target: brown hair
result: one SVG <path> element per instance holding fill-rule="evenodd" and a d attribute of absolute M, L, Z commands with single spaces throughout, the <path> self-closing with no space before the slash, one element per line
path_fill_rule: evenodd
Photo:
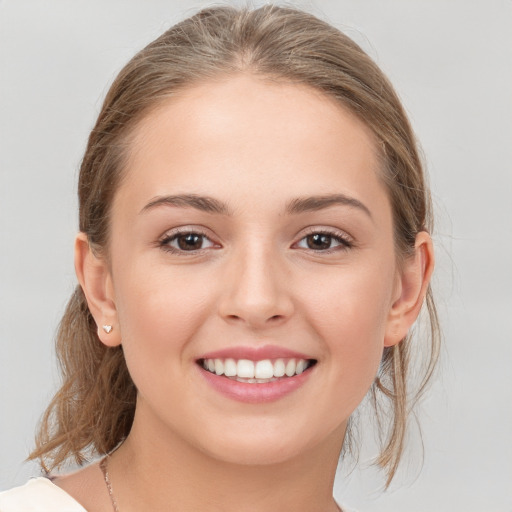
<path fill-rule="evenodd" d="M 221 7 L 206 9 L 174 26 L 136 55 L 121 71 L 109 90 L 96 124 L 90 135 L 79 177 L 79 226 L 95 249 L 107 253 L 109 232 L 109 209 L 120 181 L 130 145 L 130 134 L 140 120 L 166 99 L 194 83 L 245 71 L 314 88 L 335 99 L 354 113 L 372 129 L 380 149 L 382 177 L 387 187 L 392 207 L 396 249 L 399 260 L 413 252 L 416 234 L 421 231 L 433 231 L 430 198 L 414 136 L 403 108 L 392 86 L 377 66 L 352 40 L 330 25 L 302 11 L 268 5 L 256 10 Z M 134 416 L 136 390 L 128 372 L 121 347 L 107 349 L 98 338 L 95 324 L 81 288 L 77 287 L 68 304 L 57 335 L 57 349 L 64 382 L 43 416 L 35 449 L 30 458 L 40 458 L 44 468 L 50 471 L 71 457 L 83 464 L 88 452 L 103 454 L 110 451 L 128 436 Z M 439 350 L 439 328 L 432 293 L 429 287 L 426 304 L 430 328 L 424 361 L 422 378 L 414 392 L 407 389 L 411 337 L 407 336 L 400 344 L 385 349 L 379 371 L 370 393 L 378 418 L 389 417 L 388 428 L 378 422 L 384 433 L 381 454 L 376 462 L 387 471 L 389 485 L 401 457 L 411 404 L 420 396 L 433 371 Z"/>

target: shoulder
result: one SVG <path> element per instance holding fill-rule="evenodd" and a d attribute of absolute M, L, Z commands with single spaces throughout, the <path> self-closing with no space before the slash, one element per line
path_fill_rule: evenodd
<path fill-rule="evenodd" d="M 38 477 L 30 480 L 24 485 L 0 493 L 0 512 L 87 512 L 84 508 L 62 489 L 54 484 L 49 479 L 42 477 Z"/>

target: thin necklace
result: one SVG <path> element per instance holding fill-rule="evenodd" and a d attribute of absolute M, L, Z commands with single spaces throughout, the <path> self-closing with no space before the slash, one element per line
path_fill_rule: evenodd
<path fill-rule="evenodd" d="M 100 462 L 99 466 L 102 471 L 104 478 L 105 483 L 109 493 L 114 512 L 120 512 L 114 495 L 111 482 L 109 477 L 108 468 L 108 454 Z M 336 504 L 340 512 L 343 512 L 341 508 Z"/>
<path fill-rule="evenodd" d="M 120 512 L 117 503 L 112 489 L 112 485 L 110 481 L 108 470 L 108 454 L 100 462 L 99 466 L 102 471 L 104 478 L 105 483 L 107 487 L 113 508 L 114 512 Z"/>

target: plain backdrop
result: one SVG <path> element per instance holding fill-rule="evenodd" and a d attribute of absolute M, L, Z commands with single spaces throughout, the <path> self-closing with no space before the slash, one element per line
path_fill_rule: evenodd
<path fill-rule="evenodd" d="M 434 283 L 439 302 L 445 342 L 439 374 L 420 411 L 425 451 L 423 468 L 420 461 L 419 438 L 412 436 L 412 449 L 390 491 L 381 493 L 382 478 L 367 465 L 372 449 L 363 450 L 360 469 L 338 473 L 334 496 L 364 512 L 475 512 L 512 511 L 512 88 L 512 0 L 318 0 L 294 3 L 335 24 L 362 45 L 389 76 L 403 100 L 424 151 L 438 215 L 436 234 L 438 265 Z M 39 474 L 36 465 L 23 462 L 33 444 L 34 428 L 58 381 L 53 351 L 54 332 L 75 282 L 72 259 L 73 238 L 77 228 L 76 199 L 77 171 L 88 134 L 106 91 L 116 73 L 133 54 L 175 22 L 209 3 L 199 1 L 155 0 L 0 0 L 0 490 L 22 483 L 30 476 Z"/>

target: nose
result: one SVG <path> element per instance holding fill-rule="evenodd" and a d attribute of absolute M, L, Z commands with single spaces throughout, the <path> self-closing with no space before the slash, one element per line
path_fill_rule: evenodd
<path fill-rule="evenodd" d="M 246 250 L 240 251 L 231 259 L 223 286 L 222 294 L 219 304 L 219 313 L 227 322 L 243 324 L 252 329 L 260 329 L 281 324 L 287 321 L 293 313 L 294 307 L 291 291 L 291 283 L 284 264 L 271 248 L 266 249 L 246 247 Z"/>

